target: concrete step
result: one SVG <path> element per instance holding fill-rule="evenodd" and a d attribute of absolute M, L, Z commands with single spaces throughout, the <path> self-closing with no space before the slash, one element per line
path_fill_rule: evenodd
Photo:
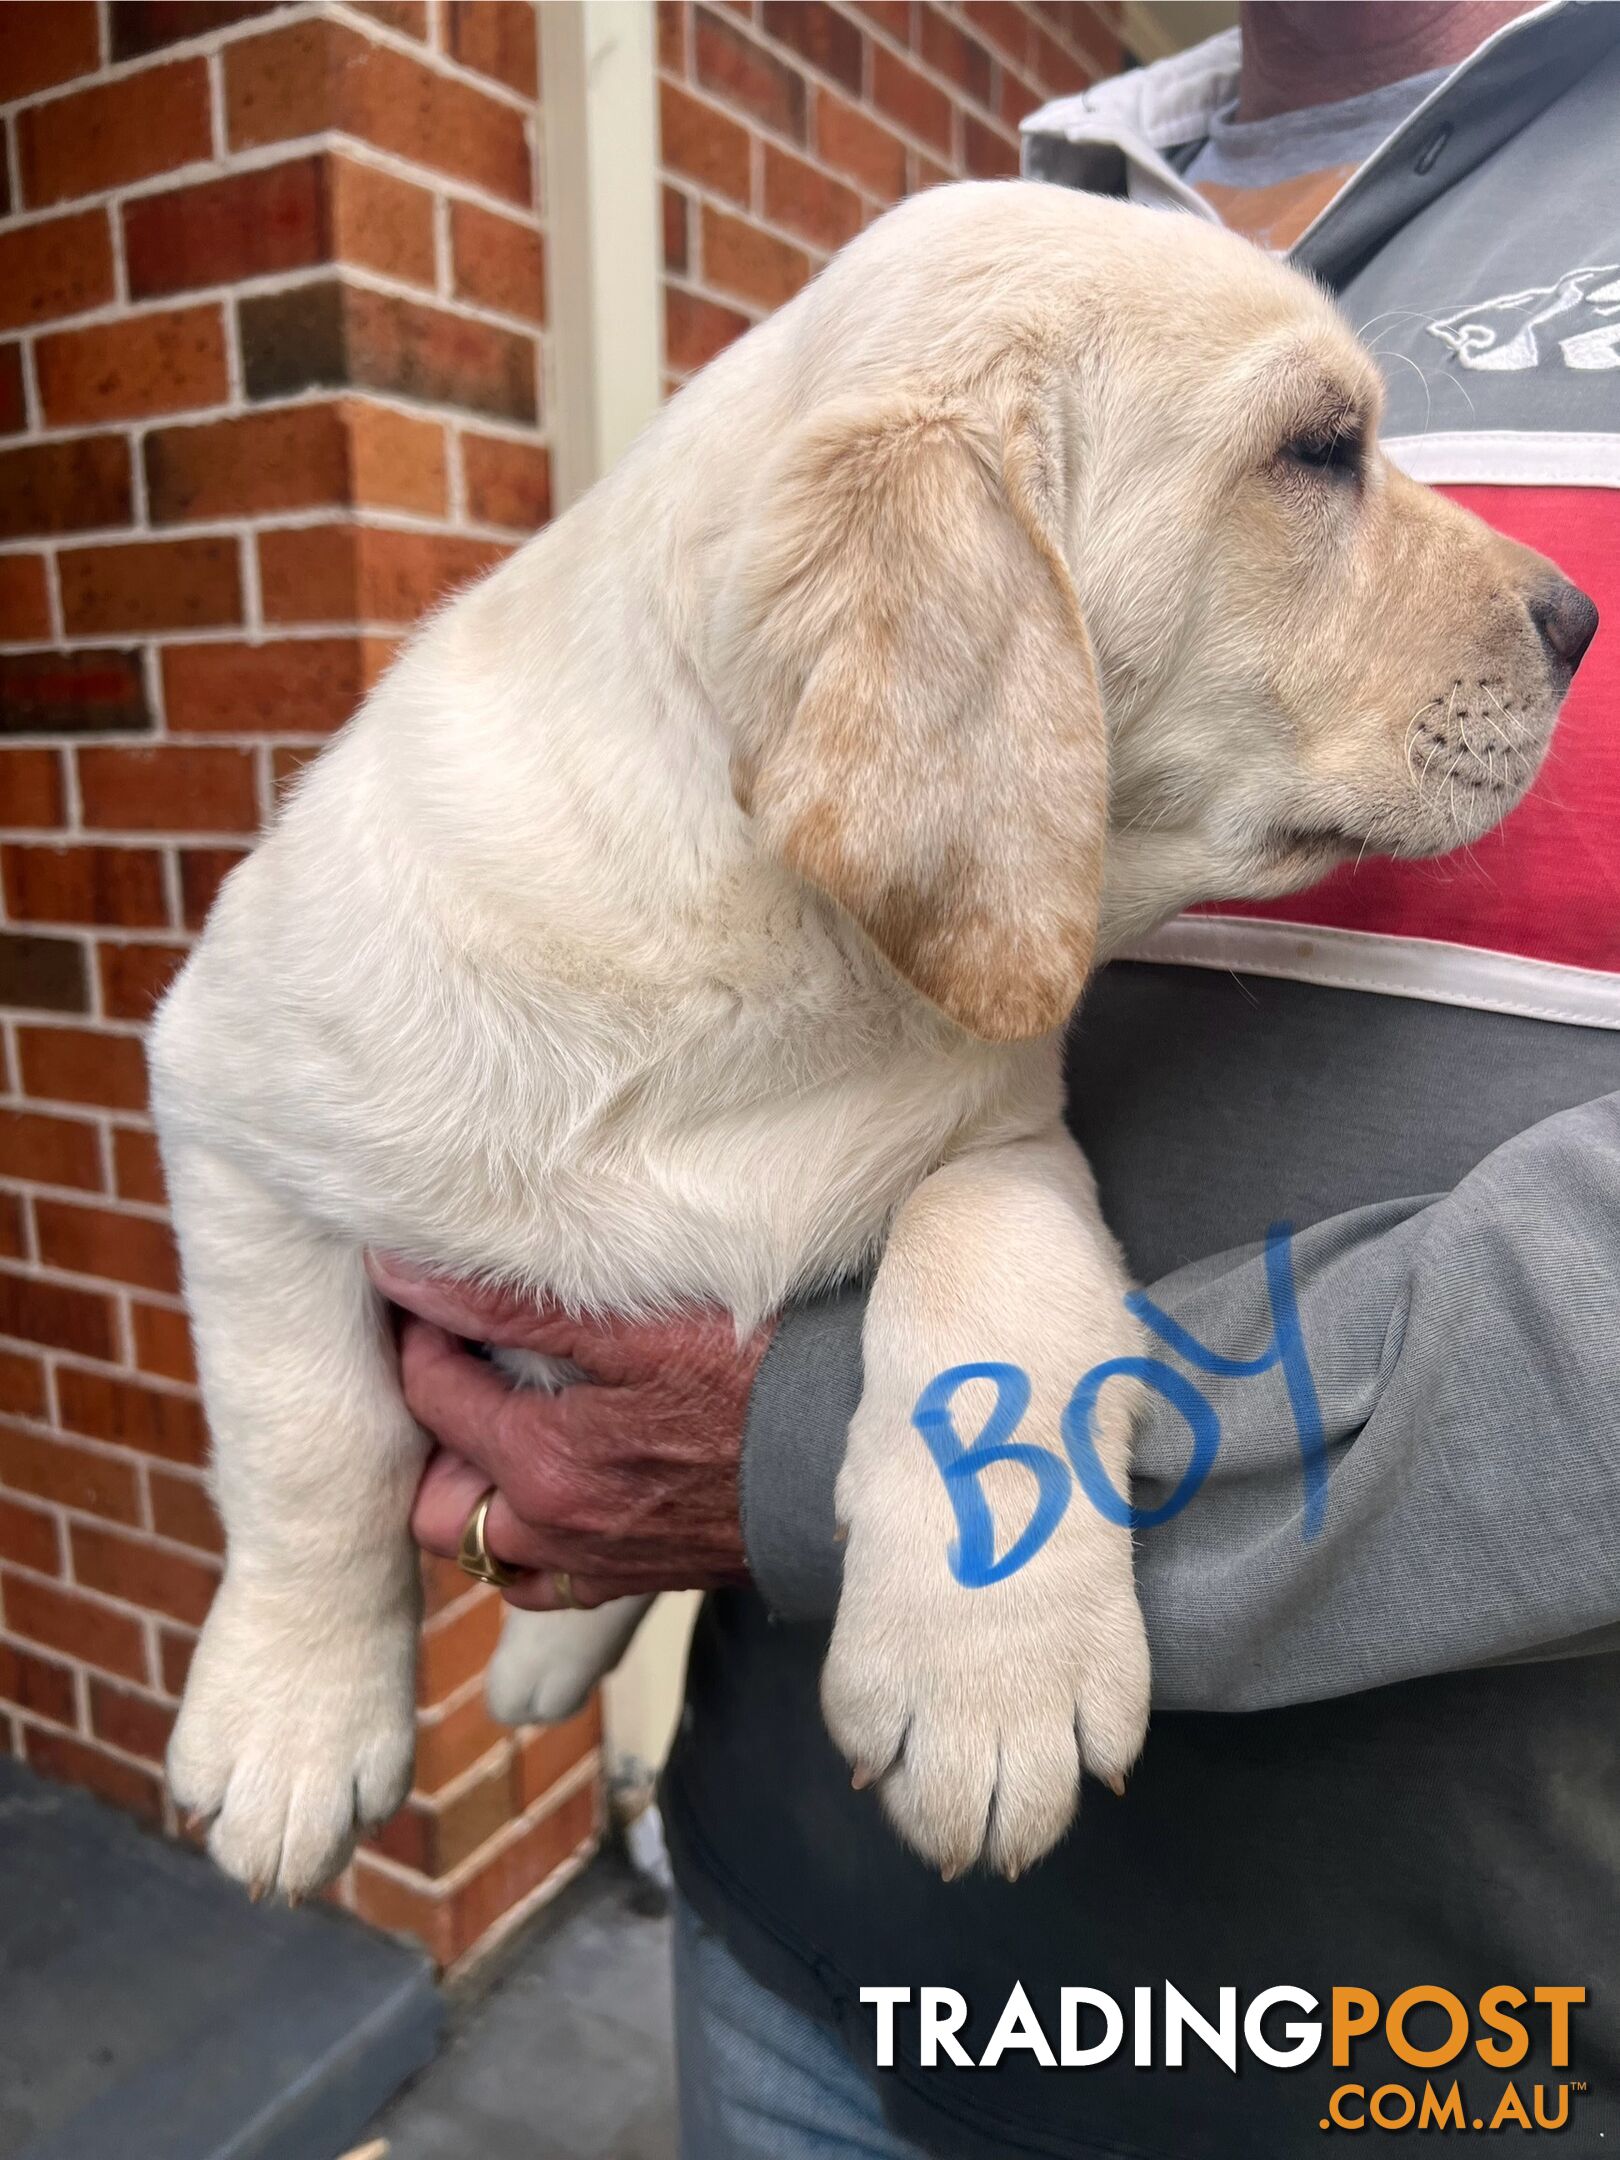
<path fill-rule="evenodd" d="M 199 1855 L 157 1838 L 85 1794 L 41 1780 L 19 1764 L 0 1758 L 0 2160 L 338 2160 L 388 2098 L 434 2055 L 441 2026 L 441 2003 L 427 1956 L 324 1907 L 257 1906 Z"/>

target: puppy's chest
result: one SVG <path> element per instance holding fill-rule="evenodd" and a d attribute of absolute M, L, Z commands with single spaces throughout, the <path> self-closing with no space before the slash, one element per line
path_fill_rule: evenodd
<path fill-rule="evenodd" d="M 442 1100 L 414 1172 L 373 1193 L 397 1219 L 383 1234 L 433 1260 L 532 1281 L 570 1299 L 624 1308 L 684 1299 L 711 1299 L 747 1316 L 761 1314 L 810 1281 L 845 1273 L 875 1248 L 900 1201 L 997 1106 L 1007 1089 L 1006 1067 L 976 1048 L 954 1058 L 879 1011 L 783 1012 L 717 998 L 709 1013 L 600 1031 L 592 1043 L 484 1045 L 475 1086 L 455 1111 Z"/>

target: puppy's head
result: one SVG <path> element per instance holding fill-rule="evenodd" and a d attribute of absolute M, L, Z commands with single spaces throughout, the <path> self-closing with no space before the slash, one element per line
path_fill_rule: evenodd
<path fill-rule="evenodd" d="M 1075 561 L 1098 646 L 1111 727 L 1113 820 L 1105 900 L 1110 937 L 1129 937 L 1197 898 L 1276 895 L 1312 882 L 1345 857 L 1437 855 L 1478 838 L 1510 810 L 1534 781 L 1571 677 L 1597 627 L 1596 609 L 1552 564 L 1401 473 L 1377 447 L 1382 392 L 1376 365 L 1325 298 L 1304 280 L 1248 250 L 1229 262 L 1224 246 L 1204 267 L 1227 283 L 1226 338 L 1215 351 L 1135 354 L 1135 411 L 1153 446 L 1128 506 L 1131 421 L 1096 438 L 1101 483 Z"/>
<path fill-rule="evenodd" d="M 1275 894 L 1312 881 L 1346 854 L 1435 854 L 1479 836 L 1508 811 L 1532 781 L 1596 612 L 1554 567 L 1395 471 L 1377 449 L 1377 368 L 1318 290 L 1236 238 L 1200 224 L 1030 186 L 943 188 L 879 222 L 783 317 L 772 362 L 792 379 L 797 412 L 757 479 L 719 591 L 711 656 L 734 733 L 733 783 L 760 841 L 848 911 L 914 988 L 976 1035 L 1017 1040 L 1062 1024 L 1099 953 L 1201 897 Z"/>

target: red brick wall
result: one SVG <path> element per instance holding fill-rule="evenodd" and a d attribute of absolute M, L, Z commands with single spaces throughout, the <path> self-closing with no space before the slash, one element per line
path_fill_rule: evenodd
<path fill-rule="evenodd" d="M 145 1098 L 140 1025 L 286 777 L 348 715 L 411 621 L 438 595 L 498 559 L 549 513 L 543 390 L 546 301 L 537 165 L 537 31 L 532 0 L 402 0 L 315 12 L 221 0 L 71 0 L 0 7 L 0 88 L 6 137 L 0 199 L 0 1091 L 0 1736 L 32 1763 L 173 1829 L 157 1768 L 192 1644 L 217 1579 L 220 1536 L 201 1476 L 205 1442 Z M 595 1840 L 598 1811 L 597 1722 L 513 1738 L 488 1721 L 479 1688 L 500 1608 L 450 1567 L 430 1571 L 417 1791 L 346 1876 L 340 1895 L 380 1925 L 410 1928 L 450 1963 Z"/>
<path fill-rule="evenodd" d="M 667 379 L 675 385 L 798 289 L 832 253 L 889 203 L 951 177 L 1007 177 L 1018 172 L 1018 121 L 1035 106 L 1116 70 L 1122 57 L 1114 6 L 1077 0 L 965 0 L 955 6 L 925 0 L 658 0 Z"/>

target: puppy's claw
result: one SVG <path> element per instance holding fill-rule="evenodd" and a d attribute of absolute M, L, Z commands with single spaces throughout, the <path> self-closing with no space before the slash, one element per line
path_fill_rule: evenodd
<path fill-rule="evenodd" d="M 876 1783 L 879 1773 L 870 1765 L 863 1762 L 855 1765 L 851 1778 L 852 1789 L 862 1791 Z"/>
<path fill-rule="evenodd" d="M 1116 1769 L 1101 1773 L 1102 1780 L 1119 1799 L 1124 1797 L 1126 1787 L 1124 1775 Z"/>
<path fill-rule="evenodd" d="M 955 1861 L 941 1865 L 941 1881 L 948 1883 L 957 1879 L 964 1871 L 963 1866 Z"/>
<path fill-rule="evenodd" d="M 847 1542 L 849 1534 L 849 1527 L 847 1523 L 841 1522 L 835 1525 L 833 1540 L 834 1544 L 842 1545 Z"/>

